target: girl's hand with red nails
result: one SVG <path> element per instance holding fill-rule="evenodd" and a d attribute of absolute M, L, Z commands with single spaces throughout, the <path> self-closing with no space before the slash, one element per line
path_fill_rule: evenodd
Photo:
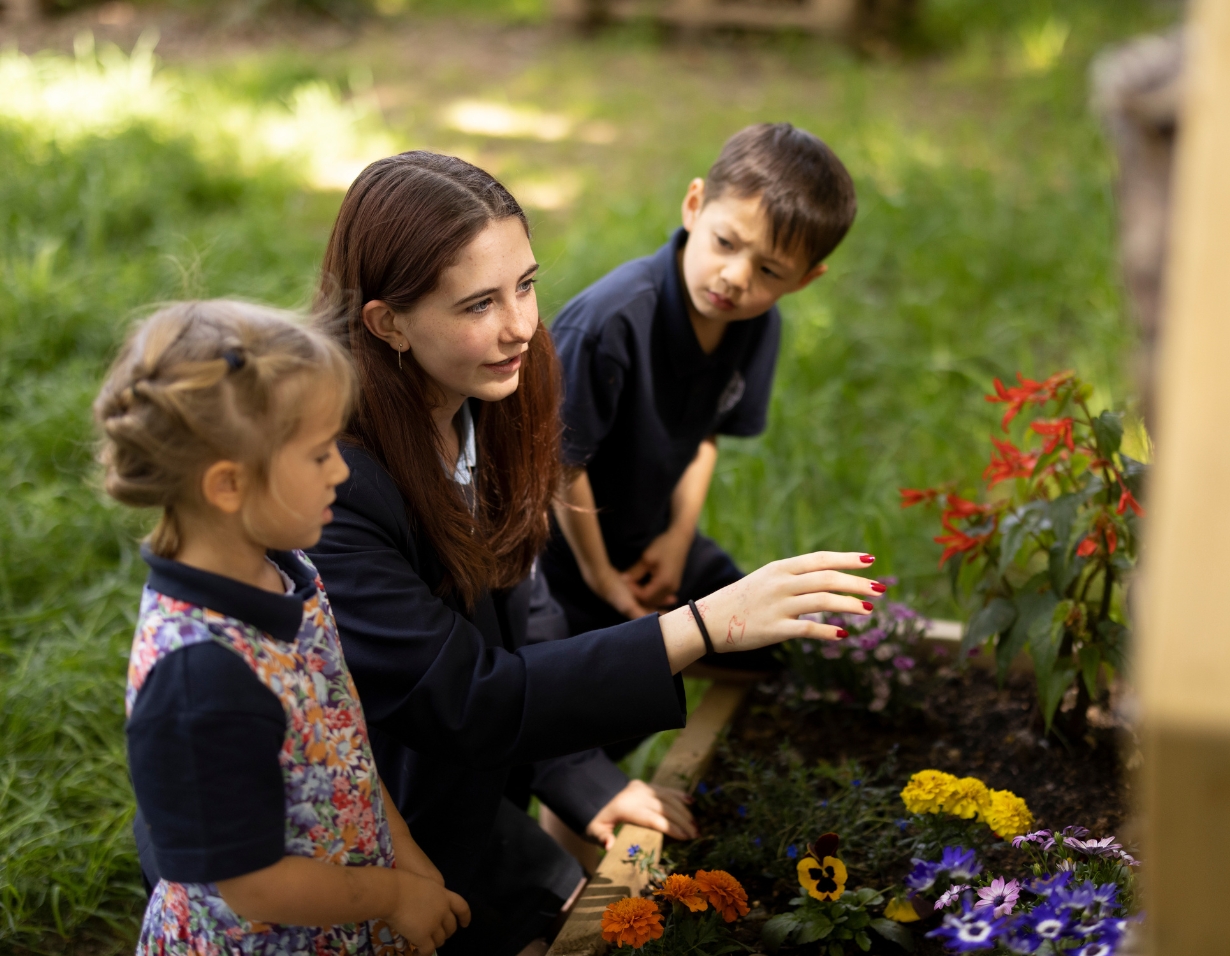
<path fill-rule="evenodd" d="M 840 627 L 799 618 L 806 614 L 870 614 L 866 600 L 877 595 L 871 580 L 844 572 L 866 568 L 865 555 L 855 552 L 816 552 L 770 563 L 734 583 L 696 602 L 716 653 L 747 651 L 795 638 L 838 639 Z M 660 623 L 673 674 L 705 654 L 702 634 L 688 606 L 662 615 Z"/>

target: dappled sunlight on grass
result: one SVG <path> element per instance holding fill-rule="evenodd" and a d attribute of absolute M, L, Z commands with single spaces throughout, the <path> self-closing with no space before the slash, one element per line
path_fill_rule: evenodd
<path fill-rule="evenodd" d="M 87 135 L 111 135 L 136 125 L 194 141 L 202 156 L 212 161 L 234 165 L 249 174 L 268 164 L 280 164 L 312 188 L 344 190 L 363 167 L 373 160 L 397 152 L 400 147 L 368 100 L 359 96 L 343 102 L 331 85 L 317 79 L 297 85 L 282 102 L 251 103 L 199 78 L 159 69 L 154 55 L 157 34 L 145 33 L 128 56 L 110 43 L 96 50 L 92 34 L 84 33 L 77 38 L 74 58 L 51 54 L 28 56 L 16 51 L 0 53 L 0 118 L 25 125 L 28 138 L 70 143 Z"/>

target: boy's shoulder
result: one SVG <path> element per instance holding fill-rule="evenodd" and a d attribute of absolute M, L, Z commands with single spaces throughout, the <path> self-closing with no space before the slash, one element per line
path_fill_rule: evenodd
<path fill-rule="evenodd" d="M 560 311 L 551 326 L 552 335 L 557 337 L 562 333 L 579 334 L 583 336 L 602 336 L 611 322 L 651 324 L 663 293 L 668 272 L 673 264 L 673 243 L 668 243 L 653 254 L 625 262 L 574 296 Z"/>

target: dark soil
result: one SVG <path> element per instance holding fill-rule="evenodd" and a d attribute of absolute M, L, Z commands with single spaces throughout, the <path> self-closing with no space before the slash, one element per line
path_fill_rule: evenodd
<path fill-rule="evenodd" d="M 705 778 L 710 789 L 730 778 L 732 761 L 746 757 L 773 759 L 786 744 L 808 762 L 856 760 L 870 772 L 894 753 L 901 786 L 914 771 L 929 768 L 982 779 L 990 788 L 1010 790 L 1025 799 L 1036 818 L 1035 828 L 1081 824 L 1098 836 L 1114 834 L 1133 843 L 1125 827 L 1131 801 L 1131 782 L 1123 760 L 1132 761 L 1136 746 L 1122 730 L 1090 728 L 1085 738 L 1066 744 L 1042 734 L 1032 673 L 1012 673 L 1001 691 L 988 671 L 973 666 L 962 673 L 944 665 L 928 667 L 917 705 L 895 714 L 873 714 L 864 709 L 793 703 L 798 697 L 784 692 L 781 681 L 762 684 L 751 692 L 729 729 L 726 745 Z M 757 947 L 763 919 L 789 910 L 788 901 L 799 893 L 798 886 L 765 874 L 735 873 L 745 883 L 754 911 L 738 925 L 738 938 Z M 720 802 L 701 801 L 696 815 L 703 834 L 739 825 L 738 817 Z M 1004 843 L 986 864 L 997 872 L 1018 872 L 1025 859 Z M 938 943 L 920 937 L 938 918 L 912 924 L 919 937 L 916 956 L 943 953 Z M 873 953 L 900 954 L 901 950 L 873 935 Z M 672 855 L 693 858 L 705 838 L 688 847 L 679 846 Z M 784 947 L 782 952 L 816 953 L 815 944 L 797 948 Z"/>

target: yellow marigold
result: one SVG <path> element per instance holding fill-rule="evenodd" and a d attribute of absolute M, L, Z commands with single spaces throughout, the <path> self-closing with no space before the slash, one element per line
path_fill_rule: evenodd
<path fill-rule="evenodd" d="M 1002 790 L 990 790 L 987 804 L 982 813 L 982 818 L 1001 839 L 1007 839 L 1027 833 L 1032 827 L 1034 818 L 1025 801 L 1010 791 Z"/>
<path fill-rule="evenodd" d="M 719 870 L 711 871 L 698 870 L 695 875 L 695 880 L 710 902 L 726 922 L 733 922 L 737 917 L 746 915 L 749 911 L 746 892 L 737 879 L 727 872 Z"/>
<path fill-rule="evenodd" d="M 607 905 L 602 916 L 602 935 L 604 940 L 622 947 L 626 944 L 635 949 L 642 948 L 650 939 L 659 939 L 663 934 L 662 915 L 654 901 L 643 898 L 624 898 Z"/>
<path fill-rule="evenodd" d="M 972 819 L 982 813 L 989 805 L 989 790 L 983 782 L 973 777 L 964 777 L 951 784 L 943 801 L 942 808 L 945 812 L 963 819 Z"/>
<path fill-rule="evenodd" d="M 910 899 L 894 898 L 886 905 L 884 913 L 885 917 L 891 920 L 902 923 L 917 921 L 921 918 Z"/>
<path fill-rule="evenodd" d="M 701 886 L 696 880 L 683 874 L 674 874 L 667 877 L 660 888 L 654 891 L 654 895 L 661 897 L 668 902 L 681 904 L 694 912 L 702 911 L 708 908 Z"/>
<path fill-rule="evenodd" d="M 901 793 L 901 797 L 909 813 L 942 813 L 944 801 L 957 778 L 953 775 L 936 770 L 922 770 L 912 775 L 909 781 Z"/>
<path fill-rule="evenodd" d="M 809 895 L 818 900 L 837 900 L 843 895 L 848 876 L 847 870 L 844 864 L 839 858 L 827 856 L 818 861 L 815 857 L 806 856 L 797 863 L 797 873 L 801 886 L 808 891 Z"/>

